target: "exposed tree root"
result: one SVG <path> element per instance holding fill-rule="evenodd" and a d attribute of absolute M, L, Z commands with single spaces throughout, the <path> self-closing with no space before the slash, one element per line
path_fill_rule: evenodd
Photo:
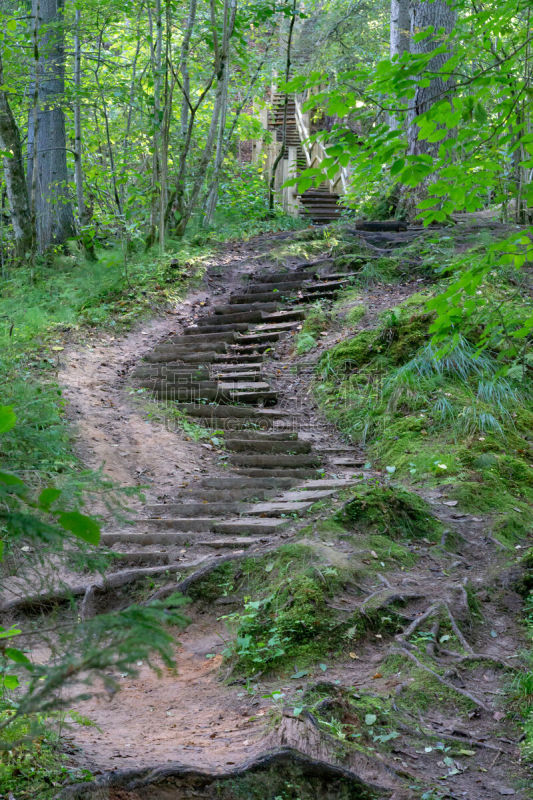
<path fill-rule="evenodd" d="M 0 614 L 27 611 L 33 611 L 67 602 L 74 598 L 83 596 L 87 613 L 89 608 L 89 599 L 93 600 L 96 595 L 110 591 L 132 583 L 141 578 L 163 574 L 168 572 L 172 573 L 181 572 L 185 568 L 180 564 L 170 564 L 159 566 L 138 568 L 111 573 L 96 580 L 92 579 L 90 583 L 66 586 L 60 590 L 53 592 L 17 597 L 3 603 L 0 607 Z M 176 591 L 176 583 L 173 590 Z"/>
<path fill-rule="evenodd" d="M 341 766 L 314 759 L 289 748 L 281 748 L 261 755 L 233 770 L 221 772 L 209 772 L 178 764 L 171 764 L 159 767 L 115 772 L 106 774 L 91 783 L 79 784 L 64 789 L 58 796 L 62 800 L 87 800 L 101 798 L 104 790 L 122 790 L 121 798 L 135 800 L 146 797 L 145 791 L 149 787 L 170 786 L 175 790 L 190 787 L 197 791 L 199 797 L 211 797 L 215 795 L 204 795 L 201 791 L 229 779 L 235 780 L 250 774 L 275 769 L 278 773 L 289 768 L 298 768 L 306 777 L 349 782 L 360 800 L 390 797 L 392 791 L 370 784 L 363 780 L 354 772 Z M 171 796 L 179 797 L 177 793 Z"/>
<path fill-rule="evenodd" d="M 156 600 L 163 600 L 176 593 L 186 594 L 192 586 L 209 576 L 213 571 L 223 564 L 233 561 L 238 561 L 250 556 L 250 553 L 236 555 L 230 554 L 221 558 L 211 560 L 192 573 L 179 583 L 169 583 L 162 587 L 157 591 L 144 603 L 148 604 Z"/>
<path fill-rule="evenodd" d="M 394 648 L 391 652 L 407 656 L 418 668 L 428 673 L 449 690 L 458 694 L 464 697 L 478 707 L 486 711 L 490 711 L 489 707 L 482 701 L 470 693 L 458 687 L 446 680 L 440 675 L 429 667 L 421 662 L 408 648 L 405 644 L 399 648 Z"/>
<path fill-rule="evenodd" d="M 415 737 L 433 738 L 439 740 L 448 741 L 495 751 L 498 753 L 504 752 L 501 748 L 486 742 L 466 736 L 461 736 L 434 731 L 422 728 L 416 729 L 399 722 L 395 722 L 395 725 L 399 730 Z"/>

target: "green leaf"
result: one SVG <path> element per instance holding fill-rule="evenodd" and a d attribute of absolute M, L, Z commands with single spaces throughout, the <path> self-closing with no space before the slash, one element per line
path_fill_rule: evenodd
<path fill-rule="evenodd" d="M 16 675 L 5 675 L 2 680 L 4 687 L 9 690 L 15 690 L 19 685 L 19 681 Z"/>
<path fill-rule="evenodd" d="M 405 160 L 402 158 L 395 160 L 390 169 L 390 174 L 393 176 L 399 174 L 403 169 L 405 165 Z"/>
<path fill-rule="evenodd" d="M 40 494 L 38 500 L 38 505 L 40 509 L 45 511 L 49 511 L 52 505 L 61 495 L 61 491 L 53 487 L 50 487 L 43 490 Z"/>
<path fill-rule="evenodd" d="M 365 715 L 365 724 L 369 726 L 370 726 L 374 725 L 377 720 L 377 716 L 375 714 L 369 713 Z"/>
<path fill-rule="evenodd" d="M 32 663 L 25 654 L 21 650 L 14 648 L 6 647 L 4 651 L 5 656 L 16 663 L 28 665 Z"/>
<path fill-rule="evenodd" d="M 309 671 L 310 670 L 301 670 L 296 672 L 292 675 L 291 676 L 292 679 L 299 679 L 308 675 Z"/>
<path fill-rule="evenodd" d="M 16 416 L 11 406 L 0 406 L 0 434 L 5 433 L 12 429 L 16 422 Z"/>
<path fill-rule="evenodd" d="M 100 540 L 100 527 L 97 522 L 93 519 L 77 512 L 61 512 L 57 520 L 61 526 L 78 538 L 92 545 L 98 545 Z"/>
<path fill-rule="evenodd" d="M 25 489 L 27 488 L 25 484 L 21 479 L 14 475 L 0 471 L 0 482 L 8 486 L 13 486 L 20 487 Z"/>

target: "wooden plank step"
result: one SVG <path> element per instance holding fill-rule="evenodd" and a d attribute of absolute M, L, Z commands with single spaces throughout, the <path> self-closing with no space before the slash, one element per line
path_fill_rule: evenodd
<path fill-rule="evenodd" d="M 278 469 L 308 467 L 316 467 L 320 465 L 321 461 L 319 457 L 315 455 L 303 454 L 290 455 L 284 454 L 255 454 L 231 453 L 229 456 L 230 463 L 242 467 L 246 466 L 255 467 L 278 468 Z"/>
<path fill-rule="evenodd" d="M 271 312 L 276 310 L 280 304 L 276 302 L 267 302 L 261 303 L 249 302 L 251 303 L 233 304 L 227 304 L 214 307 L 215 316 L 229 314 L 246 313 L 250 311 Z"/>
<path fill-rule="evenodd" d="M 288 524 L 288 520 L 276 517 L 269 518 L 261 517 L 241 517 L 238 518 L 220 521 L 215 524 L 214 529 L 214 533 L 233 534 L 250 534 L 259 533 L 264 535 L 278 532 Z"/>
<path fill-rule="evenodd" d="M 285 514 L 303 513 L 311 506 L 312 502 L 291 502 L 275 501 L 271 502 L 259 503 L 255 504 L 247 510 L 248 515 L 267 515 L 272 517 L 276 517 Z"/>
<path fill-rule="evenodd" d="M 179 503 L 159 504 L 152 506 L 147 506 L 146 510 L 150 515 L 150 519 L 165 519 L 165 517 L 176 518 L 186 518 L 205 515 L 206 513 L 214 515 L 219 515 L 224 514 L 229 516 L 240 513 L 241 509 L 247 508 L 247 504 L 231 501 L 233 502 L 199 502 Z"/>
<path fill-rule="evenodd" d="M 252 453 L 258 453 L 305 454 L 311 452 L 311 443 L 295 440 L 264 440 L 232 438 L 226 436 L 225 441 L 226 447 L 233 452 Z"/>
<path fill-rule="evenodd" d="M 254 545 L 258 545 L 268 540 L 264 538 L 260 537 L 243 536 L 241 537 L 218 539 L 214 538 L 212 539 L 200 540 L 196 542 L 197 545 L 207 547 L 219 549 L 231 548 L 236 549 L 246 549 Z"/>

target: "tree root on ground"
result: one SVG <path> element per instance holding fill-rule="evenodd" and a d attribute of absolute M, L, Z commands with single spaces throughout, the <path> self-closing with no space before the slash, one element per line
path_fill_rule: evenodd
<path fill-rule="evenodd" d="M 464 697 L 478 707 L 486 711 L 490 711 L 490 708 L 481 700 L 465 690 L 457 687 L 419 660 L 405 644 L 397 648 L 393 648 L 390 652 L 406 656 L 420 669 L 428 673 L 440 683 L 448 689 Z"/>
<path fill-rule="evenodd" d="M 277 774 L 284 770 L 299 769 L 306 778 L 315 778 L 326 780 L 331 784 L 336 781 L 347 784 L 353 789 L 353 796 L 365 800 L 372 798 L 388 798 L 392 793 L 390 789 L 371 784 L 349 769 L 320 760 L 311 758 L 291 748 L 281 748 L 260 755 L 239 767 L 225 771 L 206 771 L 180 764 L 170 764 L 157 767 L 108 773 L 89 783 L 75 785 L 62 790 L 58 796 L 62 800 L 96 800 L 103 796 L 103 791 L 116 790 L 122 800 L 139 800 L 153 796 L 149 787 L 158 788 L 171 787 L 173 792 L 172 796 L 179 797 L 177 791 L 181 788 L 186 791 L 189 787 L 199 797 L 212 797 L 213 794 L 204 794 L 202 790 L 212 791 L 217 784 L 230 780 L 234 781 L 249 775 L 275 769 Z"/>
<path fill-rule="evenodd" d="M 132 583 L 144 577 L 155 576 L 162 574 L 181 572 L 185 567 L 180 564 L 168 564 L 160 566 L 135 568 L 109 574 L 96 580 L 92 579 L 90 583 L 66 586 L 53 592 L 22 596 L 3 602 L 0 606 L 0 614 L 4 614 L 25 611 L 33 611 L 67 602 L 73 598 L 80 597 L 87 598 L 86 610 L 88 614 L 88 598 L 94 599 L 95 595 L 110 591 Z M 177 591 L 177 587 L 174 583 L 174 591 Z"/>

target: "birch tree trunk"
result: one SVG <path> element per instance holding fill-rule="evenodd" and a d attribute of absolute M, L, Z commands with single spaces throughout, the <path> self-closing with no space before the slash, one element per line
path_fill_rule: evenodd
<path fill-rule="evenodd" d="M 0 148 L 12 155 L 3 159 L 6 188 L 10 209 L 10 217 L 14 233 L 15 247 L 15 257 L 21 258 L 32 249 L 33 239 L 28 193 L 25 174 L 20 135 L 9 101 L 7 91 L 0 89 Z M 4 86 L 3 66 L 2 57 L 0 52 L 0 86 Z"/>
<path fill-rule="evenodd" d="M 41 15 L 38 21 L 40 58 L 37 67 L 38 100 L 37 129 L 34 133 L 34 149 L 38 164 L 37 175 L 37 190 L 35 200 L 38 250 L 43 252 L 53 245 L 62 244 L 70 237 L 75 235 L 74 219 L 68 188 L 65 123 L 62 105 L 64 92 L 64 59 L 63 0 L 32 0 L 32 11 L 35 16 Z"/>

